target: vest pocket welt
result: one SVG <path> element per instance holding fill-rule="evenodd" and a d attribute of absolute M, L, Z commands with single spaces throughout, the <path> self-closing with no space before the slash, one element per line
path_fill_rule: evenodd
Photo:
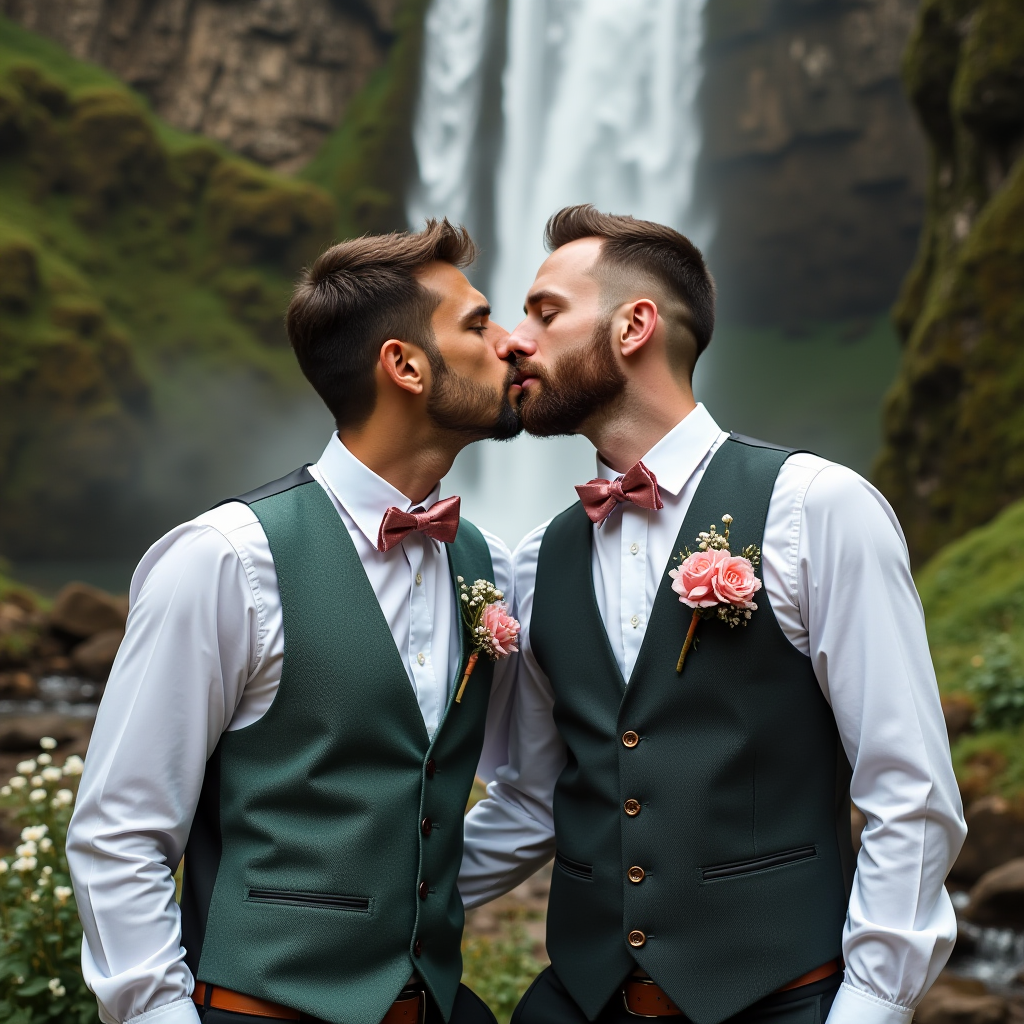
<path fill-rule="evenodd" d="M 556 852 L 555 859 L 556 864 L 565 872 L 574 877 L 587 881 L 592 881 L 593 875 L 593 867 L 589 865 L 564 856 L 561 852 Z"/>
<path fill-rule="evenodd" d="M 743 861 L 705 867 L 701 869 L 702 881 L 709 881 L 749 874 L 771 868 L 778 867 L 816 858 L 817 854 L 816 846 L 806 846 Z"/>
<path fill-rule="evenodd" d="M 303 907 L 338 910 L 361 913 L 368 913 L 370 908 L 370 898 L 307 892 L 297 892 L 285 890 L 250 888 L 246 899 L 251 902 L 271 903 Z"/>

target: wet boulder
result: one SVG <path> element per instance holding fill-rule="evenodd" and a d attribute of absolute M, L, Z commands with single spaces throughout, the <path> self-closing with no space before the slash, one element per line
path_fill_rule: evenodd
<path fill-rule="evenodd" d="M 973 884 L 987 872 L 1016 858 L 1024 857 L 1024 810 L 999 796 L 982 797 L 971 804 L 966 813 L 968 832 L 967 838 L 950 874 L 953 879 L 966 884 Z"/>
<path fill-rule="evenodd" d="M 915 1024 L 1007 1024 L 1010 1019 L 1010 1007 L 1005 999 L 994 995 L 962 991 L 957 988 L 937 984 L 925 997 L 917 1009 L 914 1018 Z"/>
<path fill-rule="evenodd" d="M 984 874 L 970 892 L 971 900 L 964 913 L 968 920 L 982 926 L 1000 928 L 1011 928 L 1017 931 L 1024 931 L 1024 857 L 1018 857 Z"/>
<path fill-rule="evenodd" d="M 106 680 L 109 674 L 124 634 L 124 628 L 102 630 L 76 646 L 71 653 L 71 660 L 75 668 L 85 676 L 102 682 Z"/>
<path fill-rule="evenodd" d="M 82 639 L 87 639 L 101 632 L 112 630 L 123 630 L 127 615 L 126 602 L 85 583 L 73 582 L 66 585 L 57 595 L 50 614 L 50 622 L 53 628 Z"/>

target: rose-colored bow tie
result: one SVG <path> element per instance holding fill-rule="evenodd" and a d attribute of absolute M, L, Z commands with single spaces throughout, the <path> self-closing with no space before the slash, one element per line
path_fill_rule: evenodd
<path fill-rule="evenodd" d="M 377 546 L 379 551 L 386 552 L 398 544 L 412 532 L 421 532 L 438 541 L 448 543 L 453 542 L 457 534 L 460 517 L 460 497 L 454 496 L 437 502 L 426 512 L 421 509 L 405 512 L 393 506 L 388 508 L 383 518 L 379 531 Z"/>
<path fill-rule="evenodd" d="M 590 519 L 600 526 L 619 502 L 628 501 L 642 508 L 656 510 L 663 508 L 656 477 L 642 462 L 637 462 L 621 479 L 612 481 L 596 478 L 575 488 Z"/>

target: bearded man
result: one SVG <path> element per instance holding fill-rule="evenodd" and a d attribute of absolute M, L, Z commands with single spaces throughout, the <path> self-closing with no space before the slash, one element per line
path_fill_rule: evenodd
<path fill-rule="evenodd" d="M 555 854 L 546 936 L 551 963 L 521 1000 L 512 1024 L 623 1023 L 638 1016 L 734 1024 L 906 1024 L 953 948 L 957 924 L 943 882 L 966 834 L 921 613 L 898 520 L 882 496 L 856 473 L 812 455 L 725 433 L 691 394 L 692 372 L 714 326 L 714 286 L 698 249 L 672 228 L 581 207 L 562 209 L 547 224 L 549 250 L 526 299 L 526 318 L 498 350 L 517 356 L 522 423 L 534 435 L 582 433 L 598 448 L 598 478 L 577 488 L 582 500 L 525 538 L 514 556 L 521 639 L 519 675 L 505 764 L 469 816 L 460 888 L 468 906 L 487 901 L 519 882 Z M 868 820 L 856 860 L 851 843 L 850 795 Z"/>
<path fill-rule="evenodd" d="M 456 886 L 464 810 L 484 743 L 490 693 L 507 687 L 506 662 L 477 661 L 461 612 L 462 581 L 486 580 L 512 600 L 511 555 L 501 542 L 459 519 L 459 498 L 439 499 L 439 482 L 462 447 L 482 437 L 509 438 L 518 432 L 512 365 L 495 350 L 508 334 L 490 320 L 487 302 L 460 271 L 475 255 L 469 235 L 444 221 L 418 233 L 359 238 L 328 249 L 303 276 L 289 307 L 286 327 L 300 366 L 338 425 L 318 463 L 223 504 L 172 531 L 147 551 L 132 580 L 127 631 L 101 702 L 68 842 L 68 857 L 84 928 L 83 969 L 105 1022 L 239 1024 L 271 1020 L 351 1024 L 494 1023 L 485 1005 L 460 983 L 463 909 Z M 175 901 L 174 871 L 185 853 L 181 911 Z"/>

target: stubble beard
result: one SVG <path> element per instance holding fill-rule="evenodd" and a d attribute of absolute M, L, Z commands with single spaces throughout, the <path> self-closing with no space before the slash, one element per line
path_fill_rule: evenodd
<path fill-rule="evenodd" d="M 431 391 L 427 400 L 427 412 L 436 425 L 443 429 L 467 435 L 473 440 L 489 439 L 508 440 L 518 435 L 523 429 L 519 414 L 509 401 L 508 392 L 515 378 L 516 368 L 510 363 L 503 387 L 499 394 L 487 386 L 453 371 L 438 352 L 428 353 L 432 377 Z"/>
<path fill-rule="evenodd" d="M 519 416 L 525 429 L 532 435 L 544 437 L 577 434 L 588 419 L 606 408 L 624 393 L 627 378 L 615 361 L 610 345 L 611 317 L 598 322 L 589 341 L 562 355 L 554 364 L 550 372 L 523 360 L 516 362 L 520 376 L 536 377 L 539 383 L 524 389 L 519 402 Z"/>

